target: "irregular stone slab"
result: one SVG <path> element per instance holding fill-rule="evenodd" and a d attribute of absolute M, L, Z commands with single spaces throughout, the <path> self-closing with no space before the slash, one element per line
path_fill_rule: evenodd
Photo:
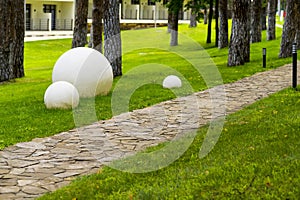
<path fill-rule="evenodd" d="M 22 148 L 33 149 L 44 149 L 47 147 L 41 143 L 33 142 L 25 142 L 23 143 L 19 143 L 15 146 Z"/>
<path fill-rule="evenodd" d="M 0 187 L 0 194 L 12 193 L 16 193 L 20 191 L 20 188 L 16 186 L 9 186 L 5 187 Z"/>
<path fill-rule="evenodd" d="M 22 190 L 23 192 L 31 195 L 36 195 L 43 194 L 47 192 L 47 190 L 45 190 L 45 189 L 33 186 L 27 186 L 27 185 L 23 187 Z"/>

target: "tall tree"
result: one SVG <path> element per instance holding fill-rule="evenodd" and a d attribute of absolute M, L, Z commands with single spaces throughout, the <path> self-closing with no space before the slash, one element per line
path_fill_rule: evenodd
<path fill-rule="evenodd" d="M 197 2 L 198 4 L 197 0 L 192 0 L 190 3 L 191 14 L 190 19 L 190 23 L 189 27 L 197 27 L 197 17 L 198 13 Z"/>
<path fill-rule="evenodd" d="M 216 33 L 215 40 L 215 46 L 218 47 L 219 41 L 219 0 L 215 0 L 215 35 Z"/>
<path fill-rule="evenodd" d="M 88 0 L 76 0 L 75 5 L 75 24 L 73 33 L 72 48 L 80 47 L 84 47 L 87 43 L 87 25 L 88 7 Z"/>
<path fill-rule="evenodd" d="M 122 75 L 122 47 L 120 29 L 119 5 L 119 0 L 103 0 L 103 5 L 104 13 L 103 11 L 104 31 L 104 54 L 109 61 L 112 67 L 114 77 Z"/>
<path fill-rule="evenodd" d="M 252 2 L 251 9 L 251 41 L 252 43 L 261 42 L 261 34 L 262 30 L 261 21 L 261 16 L 257 13 L 261 13 L 262 7 L 262 0 L 256 0 Z"/>
<path fill-rule="evenodd" d="M 267 14 L 267 3 L 266 5 L 265 0 L 263 0 L 262 8 L 261 13 L 261 22 L 262 30 L 267 30 L 267 18 L 266 20 Z"/>
<path fill-rule="evenodd" d="M 92 47 L 102 53 L 102 31 L 103 27 L 102 23 L 103 15 L 103 0 L 93 0 L 93 4 L 92 19 L 91 39 Z"/>
<path fill-rule="evenodd" d="M 250 23 L 249 16 L 250 16 L 247 11 L 250 5 L 250 1 L 248 0 L 233 0 L 233 10 L 232 29 L 229 48 L 228 62 L 228 66 L 233 66 L 242 65 L 246 62 L 249 62 L 250 56 L 250 44 L 249 21 Z"/>
<path fill-rule="evenodd" d="M 210 0 L 209 3 L 209 8 L 208 23 L 207 38 L 206 43 L 211 43 L 211 29 L 212 25 L 213 11 L 213 0 Z"/>
<path fill-rule="evenodd" d="M 282 58 L 289 57 L 292 55 L 292 45 L 295 40 L 296 32 L 296 28 L 298 27 L 297 20 L 297 16 L 299 11 L 297 7 L 298 6 L 297 1 L 299 2 L 299 0 L 287 0 L 286 3 L 286 14 L 285 21 L 283 27 L 282 37 L 279 56 L 280 57 Z"/>
<path fill-rule="evenodd" d="M 276 0 L 268 0 L 268 21 L 267 36 L 267 40 L 272 40 L 276 39 Z"/>
<path fill-rule="evenodd" d="M 22 77 L 24 76 L 24 69 L 23 65 L 24 55 L 24 37 L 25 33 L 24 18 L 24 0 L 0 0 L 0 15 L 1 19 L 0 26 L 0 82 Z"/>
<path fill-rule="evenodd" d="M 178 25 L 179 13 L 183 6 L 183 0 L 172 0 L 170 1 L 169 1 L 168 5 L 167 5 L 169 13 L 170 19 L 169 23 L 171 36 L 170 46 L 177 46 L 178 44 Z"/>
<path fill-rule="evenodd" d="M 224 48 L 228 46 L 228 7 L 227 9 L 228 1 L 226 0 L 220 0 L 219 11 L 220 19 L 219 42 L 219 48 Z"/>

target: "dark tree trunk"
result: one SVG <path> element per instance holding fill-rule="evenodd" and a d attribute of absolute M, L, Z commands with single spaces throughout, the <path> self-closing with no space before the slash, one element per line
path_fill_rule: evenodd
<path fill-rule="evenodd" d="M 267 36 L 267 40 L 272 40 L 276 39 L 276 0 L 268 0 L 268 23 Z"/>
<path fill-rule="evenodd" d="M 219 43 L 219 48 L 224 48 L 228 46 L 228 13 L 227 4 L 228 4 L 227 0 L 220 0 L 220 26 Z"/>
<path fill-rule="evenodd" d="M 266 18 L 267 14 L 267 10 L 266 6 L 264 6 L 262 7 L 261 18 L 261 22 L 262 30 L 267 30 L 267 24 L 266 26 L 267 21 Z"/>
<path fill-rule="evenodd" d="M 256 0 L 252 2 L 251 8 L 251 43 L 261 42 L 261 34 L 262 30 L 261 21 L 261 16 L 256 13 L 262 13 L 262 0 Z"/>
<path fill-rule="evenodd" d="M 92 47 L 102 53 L 102 33 L 103 27 L 102 23 L 103 15 L 103 0 L 93 0 L 93 5 L 92 20 L 91 39 L 92 43 Z"/>
<path fill-rule="evenodd" d="M 232 26 L 232 30 L 229 48 L 228 62 L 228 66 L 232 66 L 243 65 L 244 63 L 249 61 L 250 57 L 250 41 L 249 26 L 250 20 L 248 19 L 250 15 L 248 11 L 250 5 L 250 1 L 248 0 L 233 0 L 233 13 Z"/>
<path fill-rule="evenodd" d="M 295 40 L 297 24 L 297 4 L 295 0 L 287 0 L 286 3 L 286 15 L 284 24 L 283 28 L 281 44 L 279 56 L 280 57 L 282 58 L 289 57 L 292 55 L 292 45 Z"/>
<path fill-rule="evenodd" d="M 171 35 L 170 46 L 177 46 L 178 44 L 178 20 L 179 12 L 177 11 L 178 12 L 174 11 L 176 12 L 171 12 L 171 14 L 170 29 Z"/>
<path fill-rule="evenodd" d="M 207 8 L 205 6 L 204 11 L 204 24 L 207 24 L 208 22 L 207 23 L 208 19 L 207 12 Z"/>
<path fill-rule="evenodd" d="M 215 46 L 218 47 L 219 41 L 219 0 L 215 0 L 215 35 L 216 33 L 215 40 Z"/>
<path fill-rule="evenodd" d="M 299 51 L 300 47 L 300 9 L 299 11 L 300 7 L 300 2 L 298 2 L 297 8 L 298 6 L 297 18 L 296 16 L 297 20 L 297 24 L 298 28 L 296 30 L 296 38 L 297 48 Z"/>
<path fill-rule="evenodd" d="M 189 27 L 197 27 L 197 23 L 196 19 L 197 15 L 197 10 L 195 6 L 196 5 L 195 1 L 197 0 L 193 0 L 192 3 L 191 14 L 190 19 L 190 23 Z"/>
<path fill-rule="evenodd" d="M 212 25 L 213 11 L 213 0 L 210 0 L 209 14 L 208 19 L 208 25 L 207 38 L 206 43 L 211 43 L 211 29 Z"/>
<path fill-rule="evenodd" d="M 122 48 L 121 39 L 120 28 L 119 7 L 119 1 L 117 0 L 103 0 L 104 4 L 103 8 L 104 10 L 103 14 L 104 24 L 104 54 L 111 64 L 113 71 L 113 73 L 114 77 L 122 75 Z"/>
<path fill-rule="evenodd" d="M 88 7 L 88 0 L 76 0 L 75 7 L 75 22 L 72 44 L 72 48 L 80 47 L 84 47 L 87 43 L 87 25 Z"/>
<path fill-rule="evenodd" d="M 168 13 L 168 33 L 171 33 L 171 28 L 172 18 L 172 14 L 169 10 Z"/>
<path fill-rule="evenodd" d="M 23 64 L 24 56 L 24 37 L 25 33 L 24 20 L 24 0 L 1 0 L 0 5 L 0 14 L 1 18 L 0 29 L 0 82 L 22 77 L 24 76 L 24 68 Z"/>

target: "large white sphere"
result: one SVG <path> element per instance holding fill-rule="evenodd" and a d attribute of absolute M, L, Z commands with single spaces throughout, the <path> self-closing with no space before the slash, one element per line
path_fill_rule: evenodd
<path fill-rule="evenodd" d="M 79 94 L 77 90 L 73 85 L 68 82 L 64 81 L 57 81 L 59 82 L 52 83 L 47 89 L 44 95 L 44 102 L 47 108 L 60 108 L 65 109 L 74 108 L 78 106 L 79 102 Z"/>
<path fill-rule="evenodd" d="M 93 97 L 100 94 L 105 95 L 109 92 L 112 86 L 113 79 L 113 75 L 112 68 L 109 62 L 104 55 L 96 50 L 90 48 L 81 47 L 70 50 L 63 54 L 57 61 L 54 67 L 52 75 L 52 82 L 61 81 L 66 81 L 73 84 L 77 89 L 79 93 L 80 97 Z"/>
<path fill-rule="evenodd" d="M 164 80 L 163 83 L 163 87 L 166 88 L 170 88 L 168 89 L 174 88 L 178 88 L 182 86 L 182 83 L 180 78 L 174 75 L 169 75 L 171 76 L 167 76 Z"/>

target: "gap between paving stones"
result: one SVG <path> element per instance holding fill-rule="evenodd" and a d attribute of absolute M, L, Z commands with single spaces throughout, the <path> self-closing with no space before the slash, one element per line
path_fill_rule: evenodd
<path fill-rule="evenodd" d="M 226 93 L 226 114 L 233 113 L 257 101 L 281 90 L 291 86 L 291 78 L 292 68 L 290 64 L 276 69 L 258 73 L 254 75 L 229 84 L 219 86 L 187 96 L 163 102 L 153 106 L 116 116 L 111 119 L 98 122 L 81 128 L 68 131 L 46 138 L 36 138 L 29 142 L 21 143 L 5 148 L 0 154 L 0 199 L 33 199 L 46 193 L 54 191 L 61 187 L 70 183 L 75 177 L 89 174 L 96 173 L 103 164 L 111 162 L 113 160 L 118 159 L 162 142 L 169 141 L 178 135 L 199 127 L 208 123 L 213 119 L 212 114 L 212 104 L 209 93 L 219 90 L 217 89 L 224 86 Z M 197 109 L 195 109 L 195 97 L 197 100 Z M 300 71 L 300 64 L 298 68 Z"/>

